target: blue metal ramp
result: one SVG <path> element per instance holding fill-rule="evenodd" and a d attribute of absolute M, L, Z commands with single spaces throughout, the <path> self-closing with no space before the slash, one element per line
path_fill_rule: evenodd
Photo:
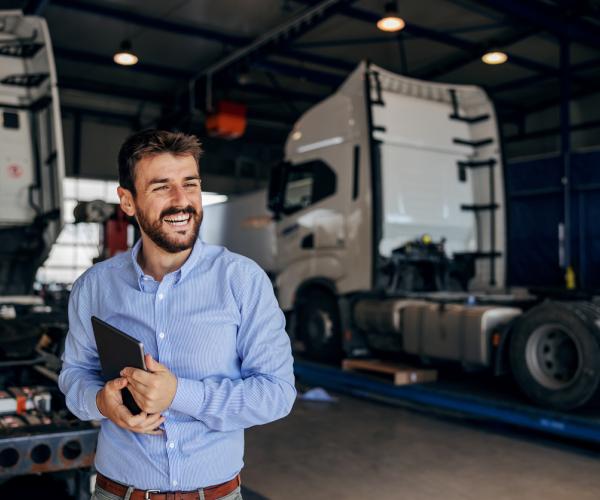
<path fill-rule="evenodd" d="M 295 360 L 295 373 L 300 382 L 310 385 L 316 385 L 335 391 L 360 397 L 381 400 L 382 398 L 392 401 L 417 405 L 421 408 L 454 413 L 466 417 L 507 424 L 525 429 L 530 429 L 549 434 L 591 443 L 600 444 L 600 416 L 597 411 L 594 415 L 556 412 L 533 406 L 469 394 L 456 388 L 451 388 L 435 383 L 417 385 L 397 386 L 354 372 L 347 372 L 340 369 L 309 362 Z"/>

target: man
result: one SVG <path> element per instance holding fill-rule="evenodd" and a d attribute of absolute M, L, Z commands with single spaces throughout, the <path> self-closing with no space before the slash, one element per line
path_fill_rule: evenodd
<path fill-rule="evenodd" d="M 119 194 L 122 211 L 138 220 L 142 237 L 130 251 L 93 266 L 74 283 L 69 304 L 69 327 L 59 384 L 70 410 L 82 420 L 101 420 L 95 463 L 98 474 L 95 499 L 123 498 L 240 499 L 239 472 L 243 465 L 243 429 L 282 418 L 290 412 L 295 396 L 291 351 L 283 314 L 277 304 L 269 278 L 253 261 L 219 247 L 205 244 L 197 238 L 203 215 L 199 171 L 200 144 L 194 136 L 151 129 L 129 136 L 119 152 Z M 100 365 L 90 319 L 93 314 L 144 343 L 147 371 L 126 367 L 119 378 L 104 383 L 100 377 Z M 142 412 L 133 416 L 123 404 L 122 388 L 129 389 Z M 185 496 L 168 496 L 151 491 L 174 492 Z"/>

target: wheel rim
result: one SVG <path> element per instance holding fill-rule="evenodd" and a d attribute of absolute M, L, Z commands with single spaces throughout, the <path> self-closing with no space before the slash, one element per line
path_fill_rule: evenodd
<path fill-rule="evenodd" d="M 577 378 L 582 368 L 582 354 L 580 346 L 575 337 L 566 329 L 562 326 L 557 324 L 547 324 L 536 328 L 529 337 L 526 346 L 526 361 L 530 372 L 537 382 L 549 389 L 564 389 L 573 383 Z"/>

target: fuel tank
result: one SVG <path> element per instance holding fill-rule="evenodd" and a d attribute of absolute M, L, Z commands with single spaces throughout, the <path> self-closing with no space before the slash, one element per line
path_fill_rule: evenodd
<path fill-rule="evenodd" d="M 492 305 L 473 305 L 454 303 L 439 303 L 423 300 L 390 299 L 384 300 L 367 299 L 357 302 L 353 312 L 354 322 L 357 327 L 371 336 L 376 334 L 397 336 L 404 352 L 424 357 L 455 361 L 470 365 L 489 366 L 491 362 L 491 341 L 493 333 L 523 312 L 520 308 Z"/>

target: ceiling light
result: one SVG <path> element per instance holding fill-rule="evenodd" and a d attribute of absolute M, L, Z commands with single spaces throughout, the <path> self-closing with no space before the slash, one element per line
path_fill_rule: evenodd
<path fill-rule="evenodd" d="M 401 18 L 398 15 L 396 4 L 397 3 L 393 1 L 386 3 L 385 8 L 385 13 L 383 17 L 377 22 L 377 27 L 381 30 L 387 32 L 394 32 L 402 30 L 405 26 L 405 21 Z"/>
<path fill-rule="evenodd" d="M 130 40 L 124 40 L 121 44 L 118 52 L 114 54 L 113 58 L 114 62 L 120 65 L 127 66 L 135 65 L 138 61 L 138 57 L 132 52 L 132 48 Z"/>
<path fill-rule="evenodd" d="M 505 63 L 509 59 L 506 53 L 499 51 L 487 51 L 482 57 L 482 61 L 487 64 L 496 65 Z"/>

